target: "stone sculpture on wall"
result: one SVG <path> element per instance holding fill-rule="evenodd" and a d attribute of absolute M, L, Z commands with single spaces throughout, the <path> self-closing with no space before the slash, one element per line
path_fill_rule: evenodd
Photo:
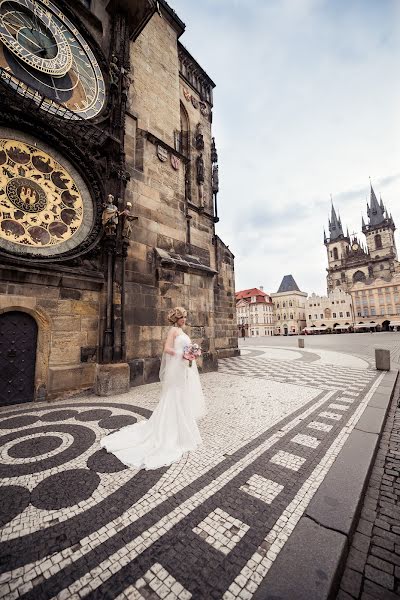
<path fill-rule="evenodd" d="M 132 229 L 133 221 L 137 220 L 138 217 L 133 216 L 131 213 L 132 204 L 130 202 L 126 202 L 126 208 L 120 214 L 123 218 L 122 235 L 123 239 L 128 242 L 130 239 L 132 233 Z"/>
<path fill-rule="evenodd" d="M 114 236 L 116 233 L 116 228 L 118 224 L 118 217 L 119 215 L 117 206 L 114 203 L 114 196 L 110 193 L 105 204 L 104 202 L 104 209 L 102 215 L 102 223 L 106 236 Z"/>
<path fill-rule="evenodd" d="M 201 153 L 196 159 L 197 182 L 199 185 L 204 183 L 204 165 L 203 154 Z"/>
<path fill-rule="evenodd" d="M 196 149 L 199 150 L 203 150 L 204 148 L 204 139 L 203 128 L 200 122 L 199 122 L 196 127 L 195 141 Z"/>

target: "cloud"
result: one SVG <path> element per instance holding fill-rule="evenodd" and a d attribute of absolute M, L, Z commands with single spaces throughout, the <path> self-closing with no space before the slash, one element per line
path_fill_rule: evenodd
<path fill-rule="evenodd" d="M 323 293 L 326 289 L 326 250 L 323 244 L 323 226 L 327 227 L 331 193 L 345 225 L 352 231 L 360 231 L 371 177 L 377 196 L 381 193 L 395 220 L 400 221 L 399 187 L 400 121 L 400 83 L 397 76 L 400 45 L 400 5 L 393 0 L 334 0 L 202 0 L 171 0 L 174 8 L 187 25 L 182 41 L 215 82 L 213 128 L 220 160 L 219 222 L 216 231 L 236 255 L 236 289 L 263 285 L 266 290 L 275 291 L 284 274 L 292 273 L 304 291 Z"/>

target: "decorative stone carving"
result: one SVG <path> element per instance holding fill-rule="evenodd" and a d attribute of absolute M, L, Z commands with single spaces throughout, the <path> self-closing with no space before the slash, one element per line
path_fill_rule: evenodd
<path fill-rule="evenodd" d="M 119 82 L 120 73 L 120 69 L 118 65 L 118 59 L 117 57 L 114 53 L 111 58 L 109 69 L 110 75 L 110 81 L 111 85 L 117 87 Z"/>
<path fill-rule="evenodd" d="M 124 69 L 122 69 L 122 89 L 121 93 L 125 100 L 127 99 L 129 91 L 129 89 L 133 81 L 128 70 Z"/>
<path fill-rule="evenodd" d="M 213 136 L 212 140 L 211 149 L 211 161 L 213 164 L 218 162 L 218 156 L 215 143 L 215 139 Z"/>
<path fill-rule="evenodd" d="M 214 194 L 219 192 L 219 182 L 218 165 L 215 165 L 214 163 L 212 170 L 212 190 Z"/>
<path fill-rule="evenodd" d="M 199 185 L 203 183 L 204 183 L 204 165 L 203 154 L 201 153 L 196 159 L 197 182 Z"/>
<path fill-rule="evenodd" d="M 168 156 L 168 151 L 162 146 L 161 145 L 157 145 L 157 155 L 159 159 L 161 162 L 165 162 L 167 160 Z"/>
<path fill-rule="evenodd" d="M 132 205 L 130 202 L 126 202 L 126 208 L 120 214 L 123 218 L 122 236 L 125 241 L 129 241 L 131 236 L 132 230 L 133 221 L 137 220 L 139 218 L 132 215 L 131 212 Z"/>
<path fill-rule="evenodd" d="M 109 193 L 106 203 L 103 204 L 104 208 L 102 215 L 102 223 L 106 236 L 115 236 L 116 232 L 116 228 L 118 224 L 118 217 L 119 215 L 117 206 L 114 203 L 114 196 Z"/>
<path fill-rule="evenodd" d="M 197 99 L 192 95 L 191 96 L 191 102 L 194 108 L 197 109 L 198 109 L 199 105 L 199 103 Z"/>
<path fill-rule="evenodd" d="M 204 148 L 204 137 L 203 128 L 200 122 L 199 122 L 196 127 L 195 141 L 195 145 L 197 150 L 203 150 Z"/>
<path fill-rule="evenodd" d="M 171 155 L 170 159 L 171 163 L 171 167 L 172 166 L 174 170 L 178 170 L 180 166 L 180 160 L 176 155 L 172 154 Z"/>
<path fill-rule="evenodd" d="M 200 102 L 199 107 L 200 105 L 200 111 L 203 116 L 207 116 L 208 112 L 207 110 L 207 106 L 204 102 Z"/>

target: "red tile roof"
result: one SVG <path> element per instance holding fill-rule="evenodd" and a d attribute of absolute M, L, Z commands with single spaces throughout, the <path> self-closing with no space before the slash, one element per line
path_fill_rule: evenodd
<path fill-rule="evenodd" d="M 252 288 L 245 290 L 239 291 L 235 293 L 236 302 L 240 300 L 246 300 L 250 301 L 252 297 L 256 297 L 256 302 L 259 303 L 271 302 L 271 299 L 268 294 L 257 288 Z"/>

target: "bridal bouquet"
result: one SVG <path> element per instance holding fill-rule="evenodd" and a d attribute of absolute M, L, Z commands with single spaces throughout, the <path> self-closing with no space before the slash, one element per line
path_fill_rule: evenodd
<path fill-rule="evenodd" d="M 193 366 L 192 365 L 193 360 L 196 360 L 200 355 L 201 357 L 201 349 L 199 345 L 197 344 L 190 344 L 192 345 L 185 346 L 184 349 L 183 358 L 189 361 L 189 367 Z"/>

